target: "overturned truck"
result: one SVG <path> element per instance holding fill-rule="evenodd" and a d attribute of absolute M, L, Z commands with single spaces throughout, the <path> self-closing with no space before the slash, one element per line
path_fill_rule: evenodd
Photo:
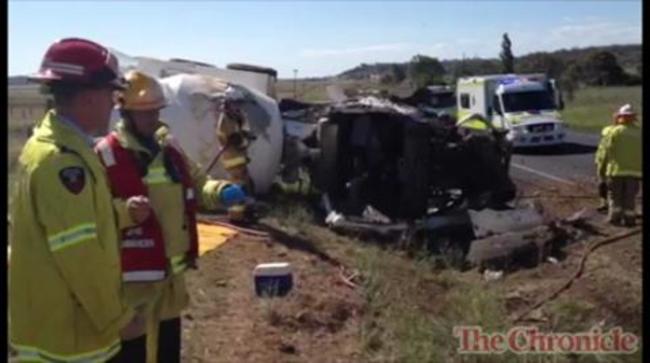
<path fill-rule="evenodd" d="M 307 137 L 307 133 L 296 133 L 293 139 L 302 138 L 302 147 L 285 147 L 285 159 L 287 150 L 306 150 L 310 148 L 318 150 L 316 158 L 310 159 L 309 168 L 312 182 L 323 194 L 323 205 L 327 215 L 326 222 L 334 229 L 392 236 L 410 234 L 440 237 L 445 235 L 466 250 L 470 240 L 474 239 L 473 226 L 468 213 L 469 209 L 499 208 L 515 197 L 515 186 L 508 174 L 509 147 L 503 135 L 492 131 L 465 132 L 445 120 L 433 117 L 410 105 L 372 96 L 332 104 L 315 124 L 305 124 L 315 132 Z"/>
<path fill-rule="evenodd" d="M 503 147 L 501 137 L 487 132 L 475 132 L 463 134 L 453 125 L 446 124 L 435 118 L 427 118 L 415 108 L 372 97 L 368 97 L 332 106 L 326 118 L 320 120 L 317 135 L 320 157 L 311 167 L 313 181 L 319 189 L 328 195 L 335 209 L 347 214 L 361 214 L 366 206 L 371 206 L 389 218 L 410 219 L 441 212 L 453 201 L 465 201 L 470 208 L 481 209 L 485 207 L 501 205 L 515 197 L 515 187 L 508 175 L 507 162 L 507 147 Z"/>

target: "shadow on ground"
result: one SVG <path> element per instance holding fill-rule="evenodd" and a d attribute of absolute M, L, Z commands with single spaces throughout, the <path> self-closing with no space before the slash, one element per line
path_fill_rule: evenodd
<path fill-rule="evenodd" d="M 532 148 L 514 148 L 514 154 L 523 155 L 564 155 L 587 154 L 596 153 L 597 147 L 596 146 L 573 143 L 568 142 L 559 145 L 549 146 L 544 146 Z"/>

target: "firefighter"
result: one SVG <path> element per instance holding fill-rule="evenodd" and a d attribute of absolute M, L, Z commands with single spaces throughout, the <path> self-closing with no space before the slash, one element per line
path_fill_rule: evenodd
<path fill-rule="evenodd" d="M 145 195 L 149 198 L 153 211 L 152 215 L 141 224 L 133 223 L 121 230 L 122 275 L 127 299 L 132 306 L 144 306 L 150 323 L 147 329 L 124 350 L 129 362 L 144 362 L 156 362 L 156 356 L 165 362 L 179 362 L 181 348 L 181 312 L 187 306 L 189 297 L 186 289 L 184 272 L 190 268 L 195 268 L 198 255 L 198 240 L 195 214 L 199 206 L 209 210 L 223 206 L 228 207 L 245 201 L 245 193 L 239 185 L 224 181 L 211 179 L 187 157 L 165 124 L 159 120 L 160 110 L 165 107 L 166 101 L 161 86 L 155 79 L 137 71 L 131 71 L 125 75 L 129 87 L 118 95 L 118 106 L 122 119 L 117 125 L 115 130 L 97 144 L 97 151 L 106 170 L 114 197 L 124 199 L 132 195 Z"/>
<path fill-rule="evenodd" d="M 599 205 L 596 211 L 603 212 L 607 212 L 608 208 L 607 195 L 607 187 L 606 178 L 602 177 L 602 179 L 598 174 L 598 183 Z M 612 117 L 612 124 L 604 127 L 601 131 L 601 140 L 607 137 L 609 133 L 619 122 L 618 112 L 615 112 Z M 603 148 L 599 146 L 597 150 L 597 154 L 601 153 L 603 152 Z"/>
<path fill-rule="evenodd" d="M 53 43 L 47 50 L 37 74 L 29 78 L 42 84 L 54 99 L 53 106 L 35 127 L 19 158 L 19 169 L 11 204 L 11 268 L 9 272 L 9 292 L 10 344 L 20 360 L 33 362 L 112 361 L 120 348 L 120 338 L 130 338 L 144 325 L 142 317 L 129 307 L 122 295 L 118 246 L 118 222 L 114 213 L 116 207 L 123 216 L 138 220 L 144 219 L 149 211 L 146 203 L 127 201 L 115 207 L 101 163 L 93 151 L 93 137 L 106 133 L 112 108 L 114 90 L 121 87 L 117 59 L 104 47 L 86 39 L 68 38 Z"/>
<path fill-rule="evenodd" d="M 601 139 L 596 156 L 597 174 L 601 181 L 606 179 L 608 203 L 608 222 L 614 225 L 634 226 L 636 217 L 635 210 L 635 199 L 639 189 L 640 181 L 642 177 L 641 165 L 642 153 L 641 129 L 636 123 L 636 115 L 631 106 L 627 104 L 620 108 L 616 114 L 616 125 L 607 131 L 605 136 Z"/>
<path fill-rule="evenodd" d="M 461 118 L 457 121 L 456 126 L 461 129 L 468 131 L 483 131 L 487 132 L 490 130 L 494 129 L 494 127 L 486 118 L 481 115 L 477 113 L 473 113 L 465 116 Z"/>
<path fill-rule="evenodd" d="M 455 125 L 465 139 L 473 134 L 484 135 L 490 135 L 494 138 L 499 149 L 499 154 L 503 156 L 501 162 L 507 173 L 508 172 L 512 153 L 512 143 L 506 139 L 507 132 L 501 129 L 497 129 L 493 124 L 480 114 L 476 113 L 472 113 L 460 118 Z"/>
<path fill-rule="evenodd" d="M 251 194 L 254 189 L 251 178 L 248 173 L 247 166 L 249 162 L 247 155 L 247 149 L 254 138 L 247 126 L 244 115 L 237 100 L 242 98 L 242 96 L 235 97 L 226 97 L 221 106 L 217 127 L 217 139 L 224 149 L 220 161 L 221 165 L 230 177 L 230 181 L 243 186 L 245 191 Z M 228 208 L 228 215 L 233 222 L 240 221 L 245 218 L 246 209 L 244 204 L 238 204 Z M 238 92 L 233 91 L 233 93 L 238 94 Z"/>

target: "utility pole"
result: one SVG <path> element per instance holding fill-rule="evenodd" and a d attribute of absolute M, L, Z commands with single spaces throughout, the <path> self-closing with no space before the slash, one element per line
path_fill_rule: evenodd
<path fill-rule="evenodd" d="M 293 70 L 294 74 L 294 99 L 297 99 L 297 77 L 298 69 L 295 69 Z"/>

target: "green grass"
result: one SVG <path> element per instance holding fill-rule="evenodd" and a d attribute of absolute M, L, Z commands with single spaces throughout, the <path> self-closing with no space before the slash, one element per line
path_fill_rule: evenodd
<path fill-rule="evenodd" d="M 642 115 L 642 87 L 638 86 L 630 87 L 593 87 L 581 89 L 576 91 L 574 100 L 566 102 L 562 115 L 564 119 L 572 129 L 589 132 L 598 132 L 605 126 L 611 124 L 612 120 L 612 114 L 623 104 L 630 103 L 636 109 L 640 122 Z"/>
<path fill-rule="evenodd" d="M 396 251 L 368 248 L 360 254 L 359 264 L 364 276 L 364 295 L 366 302 L 366 311 L 361 333 L 366 361 L 373 362 L 518 362 L 515 354 L 459 356 L 457 352 L 458 340 L 452 333 L 456 325 L 481 325 L 486 332 L 506 331 L 506 313 L 498 287 L 487 288 L 479 284 L 468 283 L 462 280 L 461 273 L 453 270 L 433 271 L 429 260 L 413 260 L 400 257 Z"/>

